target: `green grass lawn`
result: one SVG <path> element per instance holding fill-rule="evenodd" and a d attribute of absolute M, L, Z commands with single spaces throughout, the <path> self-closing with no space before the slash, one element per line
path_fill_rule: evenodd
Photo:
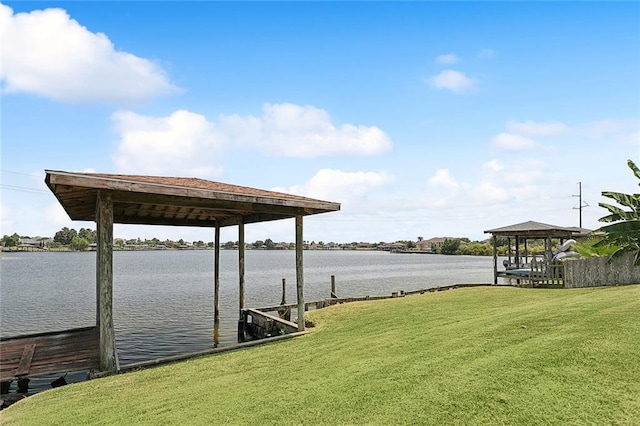
<path fill-rule="evenodd" d="M 640 285 L 621 287 L 567 290 L 548 290 L 486 287 L 461 289 L 380 301 L 346 304 L 308 313 L 318 326 L 309 334 L 295 339 L 53 389 L 25 399 L 0 413 L 1 424 L 260 424 L 595 424 L 640 424 Z"/>

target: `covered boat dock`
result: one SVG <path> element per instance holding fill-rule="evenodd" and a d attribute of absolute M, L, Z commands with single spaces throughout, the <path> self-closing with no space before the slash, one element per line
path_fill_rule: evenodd
<path fill-rule="evenodd" d="M 552 239 L 558 239 L 561 243 L 567 240 L 584 236 L 589 231 L 581 228 L 557 226 L 533 221 L 525 222 L 483 231 L 492 235 L 494 279 L 494 284 L 498 284 L 498 278 L 515 279 L 518 283 L 522 280 L 532 285 L 541 284 L 562 284 L 562 264 L 553 262 Z M 503 262 L 504 270 L 499 270 L 498 264 L 497 241 L 498 237 L 507 238 L 507 258 Z M 536 254 L 529 251 L 528 242 L 532 240 L 543 240 L 544 252 L 538 259 Z"/>
<path fill-rule="evenodd" d="M 303 225 L 303 217 L 328 212 L 339 211 L 340 204 L 300 196 L 193 178 L 85 173 L 46 170 L 45 182 L 72 220 L 93 221 L 97 224 L 96 271 L 96 324 L 82 329 L 6 338 L 0 341 L 0 378 L 4 393 L 13 380 L 24 381 L 39 375 L 89 370 L 100 373 L 117 372 L 119 368 L 113 320 L 113 227 L 115 223 L 124 224 L 165 225 L 214 228 L 213 280 L 214 304 L 212 308 L 216 325 L 219 321 L 219 288 L 220 228 L 231 226 L 238 226 L 239 314 L 239 341 L 243 334 L 243 319 L 246 314 L 245 297 L 245 277 L 244 230 L 246 224 L 285 219 L 295 219 L 295 259 L 298 315 L 297 330 L 304 331 Z"/>

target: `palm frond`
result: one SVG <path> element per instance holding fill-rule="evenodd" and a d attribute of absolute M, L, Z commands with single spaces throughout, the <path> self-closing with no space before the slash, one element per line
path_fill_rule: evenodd
<path fill-rule="evenodd" d="M 602 192 L 602 196 L 613 199 L 619 204 L 623 206 L 628 207 L 637 211 L 640 212 L 640 194 L 633 194 L 633 195 L 615 192 L 609 191 Z"/>

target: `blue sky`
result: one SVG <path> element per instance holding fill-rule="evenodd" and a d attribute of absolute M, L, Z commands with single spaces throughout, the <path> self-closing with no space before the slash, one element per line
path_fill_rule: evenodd
<path fill-rule="evenodd" d="M 51 236 L 62 227 L 93 227 L 93 223 L 71 222 L 43 183 L 45 169 L 199 177 L 235 184 L 289 192 L 342 203 L 342 211 L 306 219 L 305 239 L 327 241 L 389 241 L 447 236 L 483 239 L 485 229 L 531 220 L 567 226 L 578 226 L 578 181 L 588 207 L 583 208 L 583 226 L 594 229 L 606 211 L 597 207 L 602 191 L 638 192 L 635 179 L 626 166 L 626 159 L 640 160 L 640 2 L 413 2 L 401 3 L 373 2 L 3 2 L 0 9 L 2 111 L 1 233 Z M 212 241 L 211 229 L 116 225 L 115 237 L 165 238 Z M 294 240 L 294 225 L 289 221 L 247 226 L 246 239 Z M 222 240 L 236 240 L 236 229 L 224 229 Z"/>

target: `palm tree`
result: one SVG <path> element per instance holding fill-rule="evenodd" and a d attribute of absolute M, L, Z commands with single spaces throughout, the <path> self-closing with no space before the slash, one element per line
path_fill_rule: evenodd
<path fill-rule="evenodd" d="M 612 224 L 601 227 L 595 232 L 604 233 L 604 238 L 596 245 L 613 245 L 617 247 L 611 258 L 615 258 L 627 252 L 633 252 L 635 257 L 635 264 L 640 266 L 640 194 L 627 194 L 609 191 L 604 191 L 602 196 L 612 199 L 618 203 L 623 208 L 605 203 L 599 203 L 599 206 L 608 210 L 610 214 L 599 219 L 599 221 Z M 634 174 L 636 178 L 640 179 L 640 170 L 632 160 L 628 160 L 627 164 Z"/>

